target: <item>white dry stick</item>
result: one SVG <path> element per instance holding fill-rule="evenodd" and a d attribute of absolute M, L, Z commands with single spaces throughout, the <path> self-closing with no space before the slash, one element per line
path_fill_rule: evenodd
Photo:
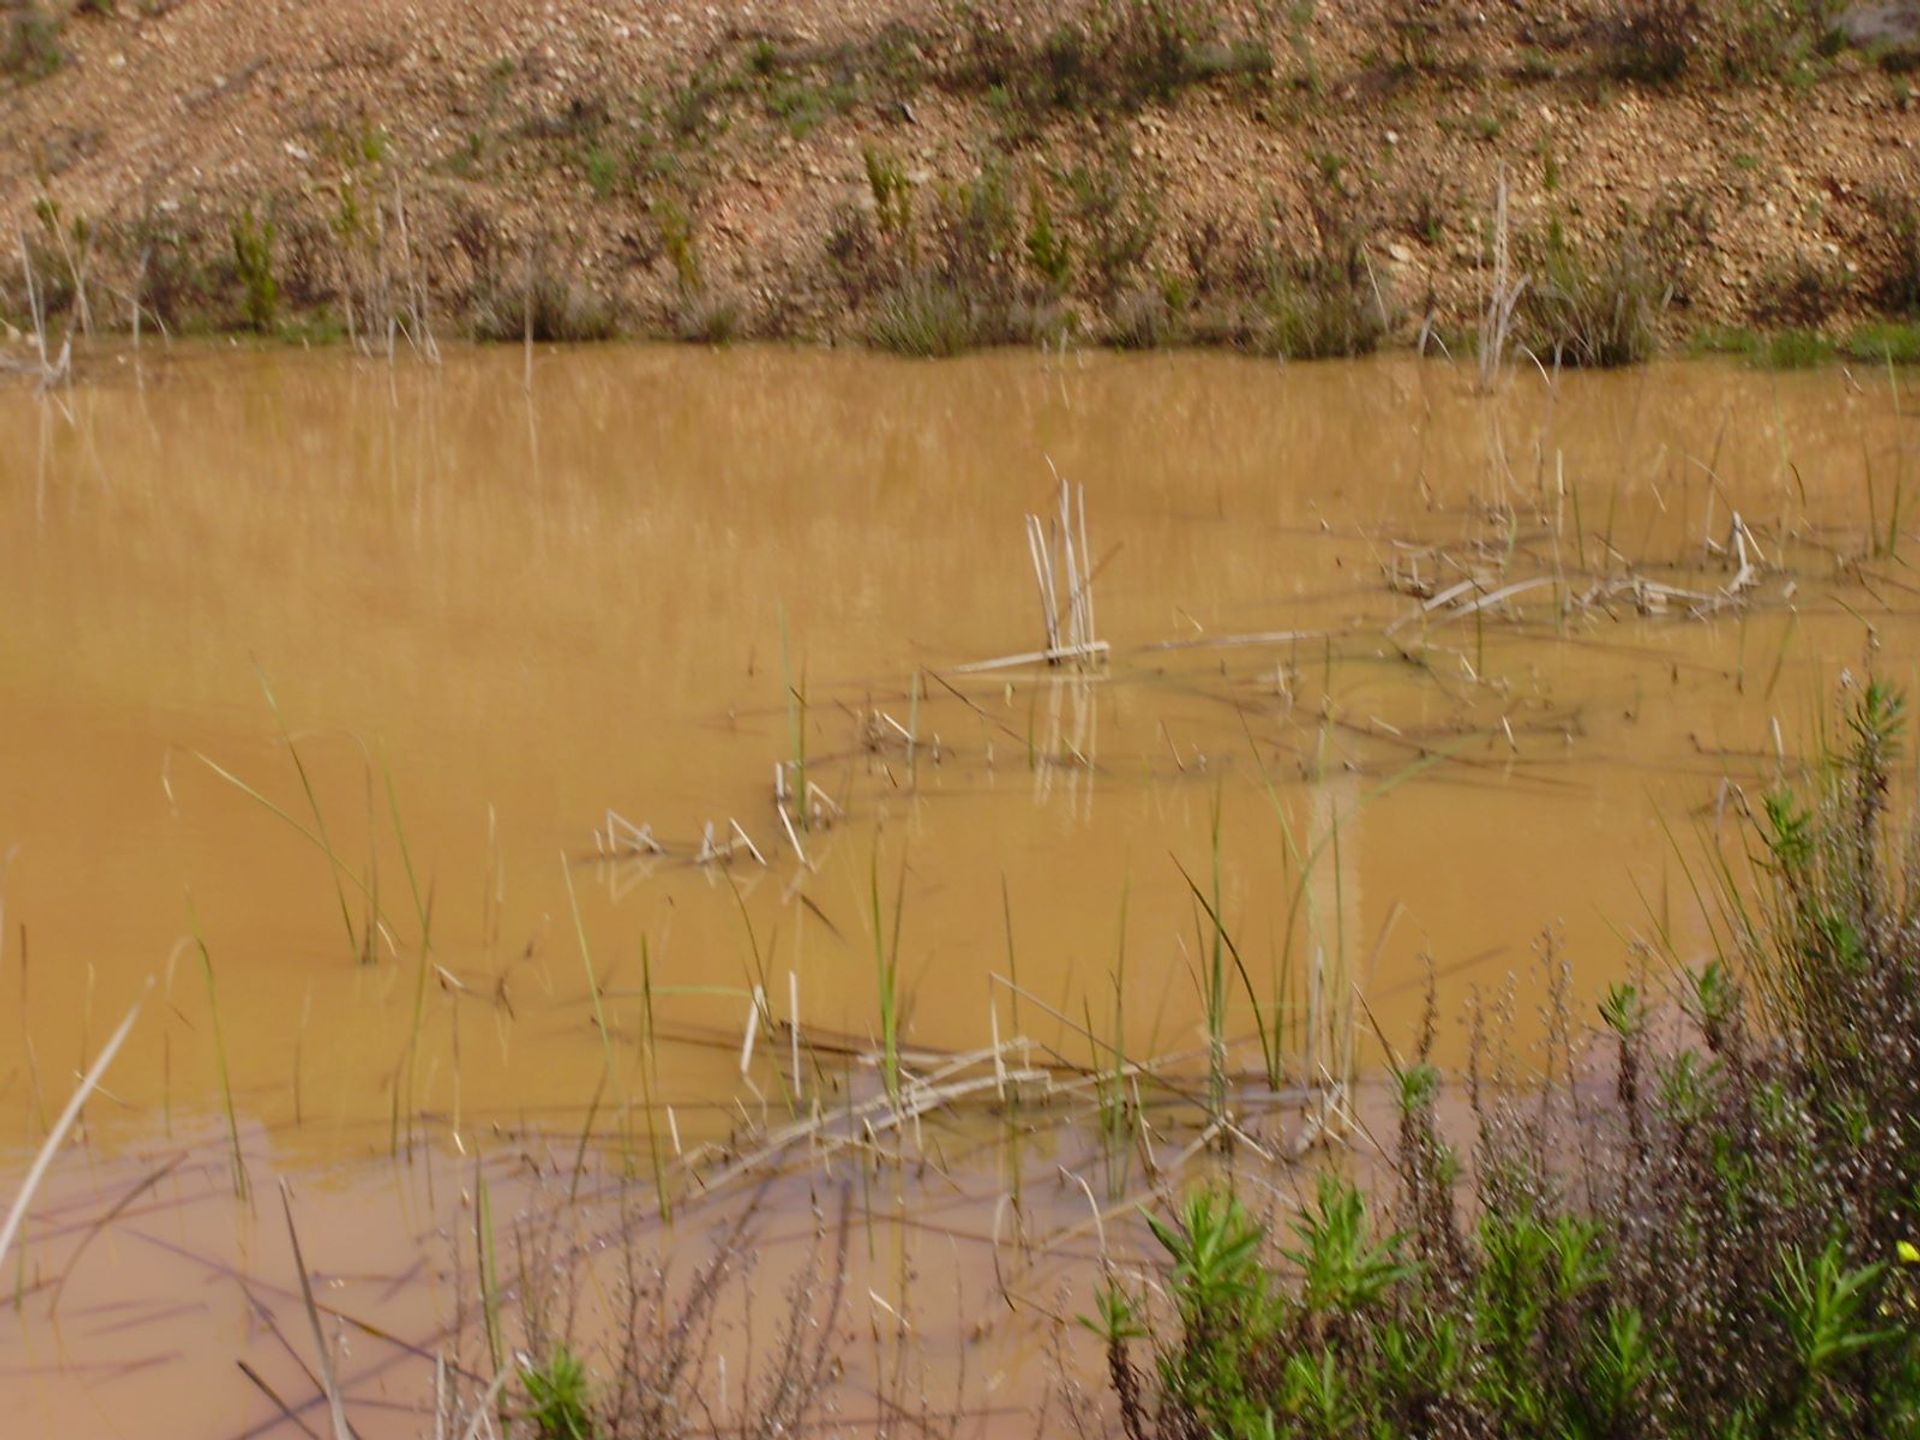
<path fill-rule="evenodd" d="M 1036 575 L 1036 581 L 1043 612 L 1043 622 L 1047 647 L 1049 651 L 1060 649 L 1059 626 L 1051 553 L 1045 542 L 1043 526 L 1037 516 L 1029 514 L 1026 519 L 1029 548 Z"/>
<path fill-rule="evenodd" d="M 1735 511 L 1732 518 L 1729 541 L 1729 548 L 1733 550 L 1737 560 L 1737 572 L 1727 588 L 1727 595 L 1737 597 L 1757 580 L 1757 573 L 1749 554 L 1748 532 L 1740 513 Z"/>
<path fill-rule="evenodd" d="M 1325 638 L 1329 632 L 1321 630 L 1290 630 L 1226 635 L 1206 635 L 1152 643 L 1143 648 L 1149 652 L 1158 652 L 1197 649 L 1257 647 L 1289 644 L 1302 640 Z"/>
<path fill-rule="evenodd" d="M 1006 1084 L 1006 1068 L 1000 1038 L 997 1016 L 997 1005 L 990 999 L 989 1006 L 990 1028 L 990 1039 L 992 1051 L 997 1096 L 1004 1104 Z"/>
<path fill-rule="evenodd" d="M 786 807 L 782 805 L 775 811 L 779 816 L 787 837 L 802 865 L 811 868 L 810 862 L 802 845 Z"/>
<path fill-rule="evenodd" d="M 1094 617 L 1093 594 L 1092 553 L 1088 545 L 1086 526 L 1085 488 L 1083 484 L 1078 491 L 1078 514 L 1081 552 L 1087 571 L 1083 587 L 1083 599 L 1086 627 L 1085 641 L 1092 642 L 1097 634 Z"/>
<path fill-rule="evenodd" d="M 1075 550 L 1069 488 L 1066 481 L 1054 470 L 1058 485 L 1058 528 L 1067 592 L 1067 644 L 1075 645 L 1084 643 L 1092 637 L 1084 632 L 1079 571 Z"/>
<path fill-rule="evenodd" d="M 510 1362 L 500 1369 L 477 1405 L 472 1419 L 464 1435 L 464 1440 L 478 1440 L 483 1424 L 491 1424 L 491 1414 L 497 1399 L 514 1372 L 514 1363 Z"/>
<path fill-rule="evenodd" d="M 38 359 L 43 374 L 48 370 L 48 364 L 45 324 L 36 286 L 26 234 L 23 229 L 19 234 L 21 255 Z"/>
<path fill-rule="evenodd" d="M 1449 618 L 1465 616 L 1490 607 L 1521 593 L 1555 583 L 1552 576 L 1540 576 L 1512 583 L 1463 606 L 1456 607 L 1450 614 Z"/>
<path fill-rule="evenodd" d="M 756 984 L 752 992 L 748 1019 L 740 1059 L 740 1072 L 744 1078 L 748 1073 L 756 1040 L 762 1010 L 765 1004 L 764 989 Z"/>
<path fill-rule="evenodd" d="M 1055 647 L 1040 651 L 1033 651 L 952 667 L 947 673 L 956 675 L 975 674 L 1045 663 L 1051 664 L 1070 659 L 1090 659 L 1107 655 L 1110 647 L 1106 641 L 1095 641 L 1090 643 Z"/>
<path fill-rule="evenodd" d="M 730 818 L 729 823 L 733 833 L 745 847 L 754 860 L 764 868 L 768 868 L 768 863 L 764 856 L 735 818 Z"/>
<path fill-rule="evenodd" d="M 801 1071 L 799 1054 L 800 1012 L 797 972 L 789 970 L 789 981 L 790 1063 L 796 1101 L 804 1097 L 804 1079 Z"/>
<path fill-rule="evenodd" d="M 153 984 L 150 977 L 143 988 L 142 993 L 86 1073 L 40 1148 L 0 1229 L 0 1262 L 4 1260 L 24 1220 L 32 1198 L 71 1126 L 130 1032 Z"/>

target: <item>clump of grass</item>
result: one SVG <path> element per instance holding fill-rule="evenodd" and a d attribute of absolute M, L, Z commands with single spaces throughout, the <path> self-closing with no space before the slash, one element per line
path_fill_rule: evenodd
<path fill-rule="evenodd" d="M 1364 355 L 1375 351 L 1387 332 L 1390 318 L 1386 301 L 1363 257 L 1355 252 L 1341 259 L 1318 254 L 1276 273 L 1263 301 L 1267 325 L 1262 343 L 1286 358 L 1313 359 Z"/>
<path fill-rule="evenodd" d="M 1032 271 L 1052 293 L 1061 294 L 1067 289 L 1072 273 L 1073 263 L 1070 243 L 1056 227 L 1051 206 L 1044 188 L 1037 185 L 1032 189 L 1029 210 L 1030 217 L 1025 237 L 1026 256 Z"/>
<path fill-rule="evenodd" d="M 1360 356 L 1376 350 L 1391 330 L 1395 312 L 1389 289 L 1371 264 L 1367 245 L 1377 227 L 1376 217 L 1359 194 L 1349 189 L 1338 165 L 1328 164 L 1308 189 L 1311 244 L 1291 244 L 1282 239 L 1306 229 L 1275 214 L 1258 242 L 1227 233 L 1217 225 L 1190 232 L 1184 238 L 1194 290 L 1189 332 L 1199 340 L 1295 360 Z"/>
<path fill-rule="evenodd" d="M 1778 788 L 1756 808 L 1746 873 L 1716 852 L 1707 863 L 1714 959 L 1682 967 L 1666 1006 L 1631 983 L 1615 986 L 1600 1006 L 1588 1056 L 1576 1054 L 1567 968 L 1553 957 L 1545 1079 L 1518 1083 L 1480 1028 L 1469 1092 L 1474 1120 L 1471 1165 L 1446 1137 L 1438 1106 L 1442 1078 L 1425 1057 L 1434 1031 L 1431 996 L 1417 1058 L 1394 1071 L 1400 1130 L 1391 1192 L 1370 1201 L 1349 1181 L 1327 1176 L 1277 1256 L 1267 1230 L 1224 1189 L 1203 1187 L 1152 1229 L 1166 1252 L 1170 1321 L 1156 1329 L 1147 1299 L 1108 1283 L 1096 1317 L 1127 1434 L 1331 1437 L 1378 1435 L 1649 1437 L 1717 1436 L 1844 1437 L 1909 1433 L 1920 1418 L 1920 1288 L 1911 1269 L 1920 1156 L 1920 877 L 1909 863 L 1920 815 L 1892 821 L 1906 712 L 1898 694 L 1872 680 L 1854 691 L 1824 758 L 1796 789 Z M 1143 1373 L 1130 1352 L 1150 1332 L 1155 1365 Z"/>
<path fill-rule="evenodd" d="M 1553 229 L 1540 247 L 1535 282 L 1521 295 L 1516 320 L 1520 339 L 1544 364 L 1604 368 L 1636 364 L 1651 358 L 1659 346 L 1658 324 L 1674 289 L 1646 232 L 1637 226 L 1621 225 L 1592 249 L 1581 249 Z"/>
<path fill-rule="evenodd" d="M 526 1398 L 525 1418 L 535 1440 L 593 1440 L 602 1433 L 593 1411 L 591 1383 L 584 1365 L 572 1346 L 562 1340 L 540 1363 L 525 1362 L 520 1375 Z"/>
<path fill-rule="evenodd" d="M 1175 287 L 1152 283 L 1132 288 L 1115 297 L 1110 305 L 1105 339 L 1116 348 L 1127 350 L 1153 350 L 1175 343 L 1186 336 L 1182 313 L 1184 296 Z"/>
<path fill-rule="evenodd" d="M 1837 0 L 1650 0 L 1619 0 L 1611 25 L 1606 67 L 1617 77 L 1661 85 L 1701 72 L 1728 81 L 1787 78 L 1806 73 L 1810 66 L 1835 54 L 1843 40 L 1837 25 L 1845 7 Z"/>
<path fill-rule="evenodd" d="M 1708 325 L 1694 331 L 1688 337 L 1688 348 L 1696 354 L 1737 356 L 1752 358 L 1764 342 L 1760 333 L 1744 326 Z"/>
<path fill-rule="evenodd" d="M 1258 33 L 1227 34 L 1225 10 L 1213 0 L 1085 0 L 1066 6 L 1016 0 L 1012 3 L 967 5 L 961 12 L 964 30 L 946 78 L 954 88 L 984 93 L 1010 113 L 1033 120 L 1054 112 L 1097 113 L 1168 102 L 1191 86 L 1227 81 L 1258 84 L 1272 74 L 1273 52 Z"/>
<path fill-rule="evenodd" d="M 990 159 L 972 178 L 935 188 L 930 207 L 916 207 L 913 189 L 895 161 L 869 150 L 867 164 L 874 219 L 849 217 L 830 243 L 830 252 L 852 297 L 872 296 L 867 338 L 878 347 L 909 356 L 944 357 L 987 346 L 1049 343 L 1065 334 L 1066 316 L 1051 280 L 1034 274 L 1033 241 L 1038 219 L 1023 226 L 1005 165 Z M 1064 257 L 1064 240 L 1048 240 L 1048 258 Z"/>
<path fill-rule="evenodd" d="M 66 61 L 66 54 L 60 44 L 61 20 L 38 0 L 25 0 L 9 7 L 8 12 L 0 22 L 0 75 L 25 82 L 44 78 L 58 70 Z"/>
<path fill-rule="evenodd" d="M 677 338 L 690 343 L 725 345 L 737 337 L 740 327 L 740 305 L 732 295 L 711 290 L 703 286 L 697 289 L 681 289 L 676 296 L 672 314 L 672 327 Z"/>
<path fill-rule="evenodd" d="M 982 332 L 969 299 L 952 286 L 934 279 L 915 278 L 890 288 L 880 299 L 868 325 L 868 339 L 878 348 L 902 355 L 921 358 L 944 358 L 959 354 L 982 344 Z"/>
<path fill-rule="evenodd" d="M 627 170 L 616 153 L 600 144 L 591 144 L 583 151 L 581 157 L 581 169 L 590 189 L 598 200 L 607 200 L 613 197 L 626 178 Z"/>
<path fill-rule="evenodd" d="M 667 199 L 655 205 L 655 218 L 660 232 L 663 251 L 674 272 L 676 287 L 669 314 L 670 327 L 677 338 L 691 343 L 724 344 L 733 339 L 739 329 L 740 309 L 737 299 L 710 286 L 691 214 L 676 202 Z"/>
<path fill-rule="evenodd" d="M 1832 344 L 1816 330 L 1797 327 L 1792 327 L 1764 335 L 1751 355 L 1754 361 L 1765 368 L 1781 370 L 1807 369 L 1814 368 L 1832 358 L 1835 352 Z"/>
<path fill-rule="evenodd" d="M 985 348 L 1009 346 L 1057 346 L 1074 332 L 1067 310 L 1050 300 L 1019 297 L 1005 299 L 969 294 L 937 279 L 915 278 L 885 293 L 867 329 L 869 340 L 877 346 L 901 355 L 940 358 Z"/>
<path fill-rule="evenodd" d="M 610 339 L 618 332 L 612 306 L 556 266 L 538 248 L 524 268 L 509 266 L 505 273 L 485 278 L 475 299 L 472 328 L 477 340 L 513 343 L 529 338 L 542 343 L 589 342 Z"/>
<path fill-rule="evenodd" d="M 1853 360 L 1904 365 L 1920 364 L 1920 325 L 1912 321 L 1884 321 L 1861 326 L 1849 333 L 1840 347 L 1843 354 Z"/>
<path fill-rule="evenodd" d="M 1883 327 L 1863 327 L 1839 348 L 1818 330 L 1794 326 L 1763 332 L 1742 327 L 1708 327 L 1694 334 L 1688 344 L 1697 353 L 1736 356 L 1760 368 L 1783 370 L 1810 369 L 1825 363 L 1839 353 L 1861 360 L 1884 362 L 1887 356 L 1873 346 Z M 1896 346 L 1902 343 L 1899 337 L 1900 327 L 1884 327 Z"/>

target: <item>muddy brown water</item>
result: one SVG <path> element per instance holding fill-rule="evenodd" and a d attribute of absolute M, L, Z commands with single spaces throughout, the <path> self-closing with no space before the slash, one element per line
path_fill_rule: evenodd
<path fill-rule="evenodd" d="M 25 1232 L 17 1307 L 0 1316 L 0 1396 L 39 1433 L 243 1434 L 278 1414 L 237 1358 L 308 1402 L 311 1388 L 250 1304 L 247 1276 L 305 1352 L 272 1177 L 297 1177 L 307 1260 L 378 1329 L 445 1333 L 458 1219 L 476 1164 L 496 1166 L 503 1206 L 536 1205 L 587 1128 L 593 1152 L 741 1154 L 790 1115 L 872 1092 L 882 1009 L 873 928 L 897 937 L 900 1038 L 913 1070 L 1022 1034 L 1056 1067 L 1167 1056 L 1169 1075 L 1197 1074 L 1212 931 L 1188 880 L 1213 893 L 1239 956 L 1226 1022 L 1236 1086 L 1259 1078 L 1255 1023 L 1286 1009 L 1289 1085 L 1365 1025 L 1323 1000 L 1312 1058 L 1298 1028 L 1316 965 L 1326 994 L 1359 993 L 1390 1043 L 1410 1043 L 1430 972 L 1438 976 L 1441 1059 L 1463 1055 L 1467 996 L 1516 986 L 1516 1034 L 1531 1034 L 1544 933 L 1570 968 L 1576 1011 L 1636 966 L 1633 942 L 1664 927 L 1684 959 L 1706 944 L 1680 861 L 1702 834 L 1737 826 L 1740 798 L 1799 757 L 1842 673 L 1911 670 L 1914 409 L 1905 374 L 1665 364 L 1614 376 L 1518 374 L 1487 397 L 1464 366 L 1406 358 L 1289 368 L 1222 357 L 986 356 L 931 367 L 840 353 L 609 348 L 539 354 L 529 392 L 519 351 L 453 352 L 437 370 L 290 351 L 149 350 L 101 360 L 68 392 L 0 391 L 1 1110 L 8 1195 L 79 1073 L 151 978 L 154 993 Z M 1054 516 L 1057 474 L 1083 487 L 1101 665 L 966 668 L 1046 644 L 1024 515 Z M 915 1263 L 988 1297 L 996 1188 L 947 1177 L 954 1231 Z M 418 1433 L 421 1359 L 402 1345 L 364 1374 L 362 1433 Z M 1027 1382 L 1031 1346 L 1012 1340 L 974 1365 L 976 1428 Z M 255 1191 L 244 1205 L 226 1187 L 222 1066 Z M 788 836 L 774 798 L 802 751 L 815 824 Z M 50 1299 L 87 1227 L 181 1154 L 86 1246 L 55 1309 Z M 771 1200 L 797 1235 L 812 1186 Z M 380 1348 L 340 1321 L 346 1354 Z"/>

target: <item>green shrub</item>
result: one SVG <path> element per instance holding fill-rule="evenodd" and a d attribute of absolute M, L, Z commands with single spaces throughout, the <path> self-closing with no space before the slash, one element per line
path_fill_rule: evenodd
<path fill-rule="evenodd" d="M 1033 272 L 1048 289 L 1055 293 L 1064 293 L 1070 281 L 1072 268 L 1071 249 L 1066 237 L 1056 228 L 1045 190 L 1037 185 L 1032 189 L 1029 208 L 1030 218 L 1025 239 L 1026 256 Z"/>
<path fill-rule="evenodd" d="M 258 333 L 271 333 L 277 321 L 280 292 L 274 269 L 274 249 L 277 231 L 271 218 L 257 221 L 251 209 L 244 209 L 232 224 L 232 241 L 235 272 L 242 288 L 242 312 L 246 324 Z"/>
<path fill-rule="evenodd" d="M 1072 167 L 1061 178 L 1072 200 L 1074 217 L 1081 235 L 1084 266 L 1089 281 L 1102 297 L 1112 297 L 1128 287 L 1151 250 L 1159 231 L 1159 206 L 1154 188 L 1136 171 L 1128 139 L 1122 134 L 1104 154 L 1091 163 Z"/>
<path fill-rule="evenodd" d="M 1752 820 L 1750 879 L 1716 857 L 1718 956 L 1689 968 L 1673 960 L 1677 982 L 1666 1006 L 1620 984 L 1601 1003 L 1590 1055 L 1580 1055 L 1564 1008 L 1556 1006 L 1542 1080 L 1507 1090 L 1474 1083 L 1472 1181 L 1441 1132 L 1438 1073 L 1422 1057 L 1396 1071 L 1400 1119 L 1391 1192 L 1370 1207 L 1351 1184 L 1328 1176 L 1281 1254 L 1230 1193 L 1203 1187 L 1151 1228 L 1166 1253 L 1167 1326 L 1153 1324 L 1154 1304 L 1107 1281 L 1096 1318 L 1127 1435 L 1324 1439 L 1382 1436 L 1668 1440 L 1705 1436 L 1824 1440 L 1913 1434 L 1920 1423 L 1920 1291 L 1912 1274 L 1920 1166 L 1920 875 L 1912 862 L 1920 817 L 1891 821 L 1905 722 L 1901 697 L 1872 680 L 1854 686 L 1832 747 L 1801 784 L 1766 795 Z M 1155 1365 L 1143 1375 L 1130 1350 L 1150 1334 Z"/>

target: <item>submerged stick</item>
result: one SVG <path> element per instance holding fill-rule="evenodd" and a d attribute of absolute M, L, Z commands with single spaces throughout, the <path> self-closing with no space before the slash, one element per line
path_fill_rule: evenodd
<path fill-rule="evenodd" d="M 1107 655 L 1111 649 L 1106 641 L 1093 641 L 1084 643 L 1013 655 L 951 667 L 949 674 L 974 674 L 1040 663 L 1058 663 L 1064 660 L 1093 658 Z"/>
<path fill-rule="evenodd" d="M 1150 652 L 1158 652 L 1194 649 L 1250 647 L 1285 644 L 1301 640 L 1327 638 L 1330 632 L 1314 630 L 1289 630 L 1213 636 L 1203 636 L 1152 643 L 1142 648 Z"/>

